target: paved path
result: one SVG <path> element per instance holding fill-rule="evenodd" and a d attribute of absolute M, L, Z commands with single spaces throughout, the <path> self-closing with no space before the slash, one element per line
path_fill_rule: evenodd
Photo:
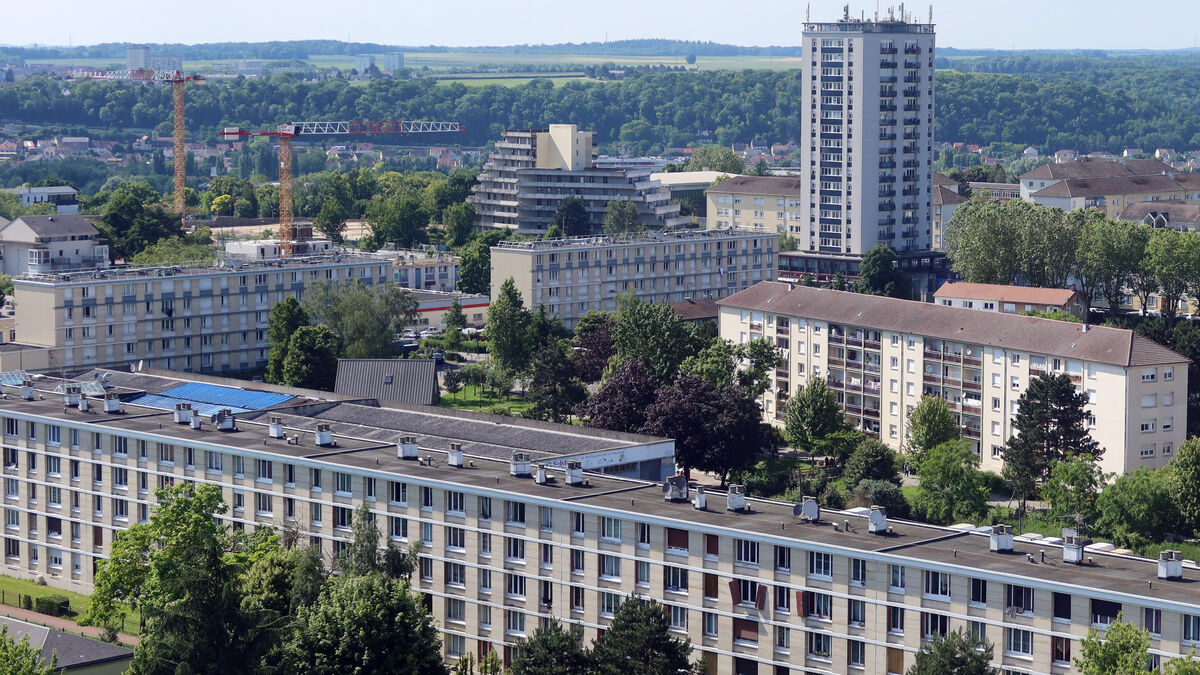
<path fill-rule="evenodd" d="M 98 639 L 103 630 L 99 628 L 79 625 L 69 619 L 61 617 L 54 617 L 36 612 L 6 605 L 0 605 L 0 615 L 2 615 L 40 625 L 72 633 L 79 634 Z M 132 647 L 138 645 L 138 638 L 118 632 L 118 640 L 127 646 Z"/>

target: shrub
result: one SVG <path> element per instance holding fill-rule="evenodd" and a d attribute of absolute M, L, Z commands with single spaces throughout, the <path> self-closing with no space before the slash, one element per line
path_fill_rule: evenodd
<path fill-rule="evenodd" d="M 68 614 L 70 610 L 69 598 L 58 594 L 40 597 L 34 599 L 35 605 L 35 611 L 52 616 L 62 616 Z"/>
<path fill-rule="evenodd" d="M 31 596 L 23 594 L 19 596 L 20 600 L 20 605 L 22 609 L 33 611 L 34 607 L 34 598 Z"/>

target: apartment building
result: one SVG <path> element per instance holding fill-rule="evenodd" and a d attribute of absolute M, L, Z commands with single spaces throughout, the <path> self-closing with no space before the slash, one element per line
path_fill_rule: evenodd
<path fill-rule="evenodd" d="M 101 366 L 127 366 L 140 363 L 146 367 L 201 372 L 244 370 L 265 366 L 269 346 L 266 335 L 269 311 L 287 296 L 302 297 L 305 288 L 316 283 L 360 281 L 368 285 L 384 283 L 391 277 L 390 261 L 371 255 L 344 254 L 243 263 L 228 261 L 216 266 L 147 268 L 29 275 L 14 279 L 17 343 L 47 350 L 49 369 L 69 371 Z"/>
<path fill-rule="evenodd" d="M 660 303 L 721 298 L 775 277 L 778 236 L 772 231 L 726 229 L 656 232 L 634 237 L 578 237 L 548 240 L 502 242 L 491 248 L 491 286 L 494 292 L 510 277 L 529 306 L 545 305 L 547 312 L 560 318 L 568 329 L 588 311 L 615 311 L 618 295 L 632 293 L 645 302 Z"/>
<path fill-rule="evenodd" d="M 680 226 L 688 222 L 687 218 L 679 216 L 680 206 L 671 202 L 671 192 L 651 176 L 655 167 L 594 166 L 593 132 L 580 132 L 574 124 L 554 124 L 543 130 L 506 130 L 490 155 L 468 200 L 475 206 L 481 227 L 515 229 L 521 233 L 543 234 L 554 222 L 555 211 L 566 197 L 576 197 L 583 201 L 592 226 L 598 230 L 603 222 L 608 203 L 613 200 L 627 200 L 636 204 L 644 227 L 651 229 Z"/>
<path fill-rule="evenodd" d="M 101 401 L 75 389 L 5 385 L 0 410 L 3 449 L 4 573 L 45 580 L 52 587 L 90 592 L 96 561 L 110 554 L 114 534 L 150 516 L 157 486 L 187 480 L 219 485 L 230 510 L 220 518 L 236 528 L 268 526 L 293 530 L 330 559 L 350 541 L 353 512 L 365 503 L 388 541 L 420 545 L 413 585 L 436 620 L 447 661 L 494 650 L 509 661 L 518 642 L 551 618 L 582 630 L 584 640 L 599 639 L 619 602 L 634 594 L 664 603 L 673 635 L 690 640 L 713 674 L 904 673 L 925 641 L 961 628 L 994 645 L 993 666 L 1010 674 L 1069 674 L 1087 631 L 1109 625 L 1118 615 L 1151 631 L 1153 662 L 1186 657 L 1200 642 L 1200 598 L 1193 589 L 1200 573 L 1173 551 L 1154 561 L 1116 553 L 1109 544 L 1066 537 L 1016 536 L 1010 526 L 945 528 L 900 521 L 873 507 L 831 512 L 807 497 L 800 505 L 747 498 L 738 485 L 725 494 L 693 488 L 679 478 L 649 481 L 604 472 L 624 455 L 652 460 L 673 449 L 672 441 L 435 409 L 383 410 L 351 403 L 279 401 L 270 409 L 210 416 L 181 404 L 171 410 L 138 406 L 114 392 L 153 379 L 115 372 Z"/>
<path fill-rule="evenodd" d="M 46 273 L 70 270 L 93 270 L 109 268 L 109 247 L 99 240 L 96 228 L 82 216 L 75 214 L 59 214 L 57 215 L 23 216 L 6 223 L 0 218 L 0 269 L 8 276 L 18 276 L 30 273 Z"/>
<path fill-rule="evenodd" d="M 1069 288 L 1051 288 L 958 282 L 946 282 L 934 293 L 934 302 L 946 306 L 1012 314 L 1028 312 L 1043 313 L 1058 310 L 1074 316 L 1082 321 L 1087 320 L 1089 304 L 1085 293 Z"/>
<path fill-rule="evenodd" d="M 764 399 L 764 416 L 777 421 L 789 396 L 815 378 L 826 378 L 851 424 L 899 450 L 906 441 L 909 414 L 925 394 L 945 399 L 956 416 L 986 471 L 1002 469 L 1002 448 L 1013 433 L 1012 417 L 1031 378 L 1050 373 L 1066 374 L 1089 399 L 1089 432 L 1105 451 L 1099 462 L 1104 471 L 1118 474 L 1140 467 L 1154 468 L 1167 464 L 1185 437 L 1188 359 L 1131 331 L 771 282 L 763 283 L 720 301 L 719 335 L 738 343 L 762 337 L 777 345 L 786 359 Z"/>
<path fill-rule="evenodd" d="M 447 251 L 439 251 L 431 246 L 423 249 L 383 249 L 372 254 L 391 263 L 390 279 L 402 288 L 449 292 L 456 290 L 460 263 L 460 259 Z M 230 241 L 225 244 L 225 257 L 239 260 L 244 263 L 256 260 L 279 260 L 282 256 L 278 239 Z M 305 241 L 307 249 L 305 255 L 342 255 L 348 251 L 335 246 L 329 239 L 318 238 Z"/>
<path fill-rule="evenodd" d="M 749 227 L 798 236 L 803 232 L 807 240 L 807 223 L 802 220 L 806 212 L 802 207 L 806 194 L 799 178 L 787 176 L 734 176 L 705 190 L 709 226 L 714 228 Z"/>
<path fill-rule="evenodd" d="M 933 193 L 933 214 L 931 224 L 931 249 L 935 251 L 945 251 L 944 235 L 947 227 L 952 221 L 953 216 L 958 207 L 967 201 L 967 198 L 958 193 L 957 188 L 944 185 L 935 185 Z"/>
<path fill-rule="evenodd" d="M 805 23 L 802 41 L 810 76 L 803 78 L 803 126 L 809 138 L 801 144 L 802 217 L 798 237 L 798 255 L 810 260 L 810 274 L 830 274 L 847 259 L 857 260 L 879 242 L 901 251 L 925 251 L 930 249 L 933 177 L 934 82 L 935 33 L 933 23 L 919 23 L 903 12 L 861 21 L 851 17 L 848 8 L 843 19 L 832 23 Z"/>
<path fill-rule="evenodd" d="M 78 214 L 78 192 L 75 188 L 68 186 L 47 186 L 45 187 L 21 187 L 4 189 L 0 191 L 17 195 L 21 200 L 22 205 L 28 208 L 39 204 L 48 203 L 55 207 L 55 212 L 61 214 Z"/>
<path fill-rule="evenodd" d="M 1172 167 L 1158 160 L 1140 159 L 1120 159 L 1112 158 L 1102 159 L 1083 157 L 1039 166 L 1020 176 L 1020 198 L 1030 202 L 1034 193 L 1066 180 L 1093 180 L 1098 179 L 1164 175 L 1172 172 Z"/>

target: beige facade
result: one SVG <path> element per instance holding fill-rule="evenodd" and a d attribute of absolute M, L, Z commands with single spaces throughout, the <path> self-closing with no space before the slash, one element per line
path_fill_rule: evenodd
<path fill-rule="evenodd" d="M 804 197 L 803 187 L 797 177 L 777 177 L 735 176 L 706 189 L 708 224 L 712 228 L 747 227 L 798 236 L 808 231 L 802 212 Z"/>
<path fill-rule="evenodd" d="M 1119 474 L 1140 467 L 1153 468 L 1167 464 L 1186 435 L 1187 359 L 1129 331 L 1068 323 L 1046 319 L 980 311 L 777 283 L 761 285 L 720 302 L 719 335 L 738 343 L 762 337 L 777 345 L 786 359 L 764 401 L 764 415 L 778 421 L 788 397 L 816 377 L 828 379 L 851 424 L 897 449 L 903 448 L 908 430 L 908 415 L 925 394 L 946 399 L 979 456 L 983 470 L 998 471 L 1002 468 L 1002 447 L 1012 435 L 1017 402 L 1032 378 L 1049 373 L 1066 374 L 1089 399 L 1089 433 L 1105 450 L 1099 464 L 1105 471 Z"/>
<path fill-rule="evenodd" d="M 794 505 L 712 492 L 702 495 L 680 483 L 665 492 L 659 483 L 617 478 L 590 471 L 570 476 L 555 464 L 540 481 L 536 467 L 467 451 L 459 469 L 451 452 L 417 438 L 415 453 L 431 462 L 401 459 L 395 442 L 361 440 L 354 425 L 338 425 L 338 453 L 327 453 L 307 426 L 278 429 L 296 442 L 273 437 L 268 425 L 238 419 L 236 433 L 176 423 L 171 412 L 131 407 L 129 416 L 77 410 L 45 391 L 46 400 L 23 400 L 16 388 L 6 387 L 0 413 L 4 452 L 3 573 L 85 593 L 92 590 L 94 562 L 108 555 L 115 533 L 149 517 L 157 486 L 189 479 L 219 485 L 231 510 L 221 519 L 239 529 L 263 524 L 295 530 L 303 541 L 320 546 L 328 560 L 353 537 L 349 526 L 355 509 L 366 503 L 385 537 L 401 545 L 421 542 L 414 587 L 434 616 L 448 661 L 494 649 L 507 660 L 518 642 L 551 618 L 581 629 L 585 640 L 596 639 L 609 624 L 615 604 L 634 594 L 663 602 L 673 634 L 690 639 L 713 673 L 904 673 L 926 639 L 963 628 L 994 644 L 993 665 L 1018 674 L 1066 674 L 1087 630 L 1110 623 L 1117 613 L 1152 632 L 1152 654 L 1160 661 L 1188 654 L 1200 641 L 1200 601 L 1190 589 L 1199 575 L 1193 566 L 1158 573 L 1157 562 L 1088 548 L 1086 567 L 1064 562 L 1062 543 L 909 523 L 864 508 L 830 512 L 805 504 L 806 520 L 794 515 Z M 621 451 L 632 455 L 657 446 L 644 436 Z M 574 428 L 570 434 L 605 433 Z"/>
<path fill-rule="evenodd" d="M 293 259 L 283 262 L 260 261 L 237 266 L 134 269 L 96 273 L 68 273 L 14 278 L 17 343 L 48 349 L 48 368 L 70 370 L 101 366 L 126 366 L 141 362 L 145 367 L 203 372 L 245 370 L 266 365 L 268 346 L 266 334 L 270 308 L 288 296 L 301 297 L 305 288 L 315 283 L 361 281 L 369 286 L 387 281 L 391 275 L 390 262 L 377 256 L 344 255 Z"/>
<path fill-rule="evenodd" d="M 548 313 L 559 317 L 568 328 L 589 311 L 615 311 L 618 295 L 631 293 L 648 303 L 660 303 L 725 297 L 761 281 L 775 278 L 778 236 L 774 231 L 732 230 L 671 231 L 629 238 L 587 237 L 501 243 L 491 249 L 491 286 L 494 295 L 507 278 L 512 278 L 528 306 L 544 305 Z"/>

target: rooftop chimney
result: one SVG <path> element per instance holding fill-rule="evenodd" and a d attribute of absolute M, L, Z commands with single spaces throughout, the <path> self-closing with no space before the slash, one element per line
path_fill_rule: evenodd
<path fill-rule="evenodd" d="M 25 400 L 34 400 L 34 393 L 33 382 L 30 380 L 23 380 L 20 389 L 20 397 Z"/>
<path fill-rule="evenodd" d="M 113 393 L 106 393 L 104 399 L 104 413 L 114 414 L 123 412 L 120 401 L 117 394 Z"/>
<path fill-rule="evenodd" d="M 236 420 L 231 409 L 226 408 L 220 410 L 212 416 L 212 420 L 217 426 L 218 430 L 223 431 L 232 431 L 236 430 Z"/>
<path fill-rule="evenodd" d="M 412 436 L 404 436 L 397 445 L 397 456 L 399 459 L 410 460 L 418 459 L 418 446 L 416 442 L 416 438 Z"/>
<path fill-rule="evenodd" d="M 450 449 L 448 455 L 449 466 L 461 468 L 463 465 L 463 452 L 461 448 L 461 443 L 455 442 L 450 443 Z"/>
<path fill-rule="evenodd" d="M 532 463 L 528 454 L 521 452 L 513 452 L 510 464 L 510 475 L 517 477 L 530 477 L 532 469 Z"/>
<path fill-rule="evenodd" d="M 316 428 L 315 437 L 315 445 L 322 447 L 328 447 L 334 445 L 329 423 L 318 423 Z"/>
<path fill-rule="evenodd" d="M 744 485 L 730 485 L 728 489 L 727 498 L 727 510 L 734 511 L 743 511 L 746 507 L 746 502 Z"/>
<path fill-rule="evenodd" d="M 546 468 L 544 464 L 538 464 L 534 474 L 535 483 L 539 485 L 544 485 L 548 482 L 548 478 Z"/>
<path fill-rule="evenodd" d="M 703 486 L 697 486 L 694 498 L 692 503 L 695 509 L 700 510 L 705 510 L 707 507 L 707 496 Z"/>
<path fill-rule="evenodd" d="M 193 413 L 191 420 L 191 429 L 198 430 L 202 429 L 202 424 L 203 424 L 201 416 Z"/>
<path fill-rule="evenodd" d="M 68 407 L 73 407 L 78 405 L 81 389 L 78 385 L 66 385 L 64 392 L 64 405 Z"/>
<path fill-rule="evenodd" d="M 191 404 L 184 402 L 175 403 L 174 410 L 174 422 L 178 424 L 186 424 L 190 423 L 193 413 Z"/>
<path fill-rule="evenodd" d="M 583 484 L 583 472 L 581 462 L 577 460 L 571 460 L 567 462 L 566 475 L 566 483 L 570 486 L 578 486 Z"/>
<path fill-rule="evenodd" d="M 1172 580 L 1178 580 L 1183 578 L 1183 560 L 1181 551 L 1175 550 L 1162 550 L 1158 560 L 1158 571 L 1157 576 L 1159 579 Z"/>
<path fill-rule="evenodd" d="M 664 500 L 669 502 L 684 501 L 688 501 L 688 484 L 686 476 L 681 474 L 676 474 L 666 479 L 662 487 L 663 491 Z"/>
<path fill-rule="evenodd" d="M 1074 564 L 1078 565 L 1083 563 L 1084 559 L 1084 544 L 1078 535 L 1077 530 L 1064 528 L 1063 531 L 1063 559 L 1064 563 Z"/>
<path fill-rule="evenodd" d="M 888 530 L 886 508 L 872 504 L 868 519 L 868 532 L 874 534 L 885 534 Z"/>
<path fill-rule="evenodd" d="M 1007 553 L 1013 551 L 1013 533 L 1011 525 L 1001 524 L 997 524 L 992 527 L 990 535 L 989 548 L 990 552 Z"/>
<path fill-rule="evenodd" d="M 269 418 L 268 429 L 268 434 L 271 439 L 281 439 L 285 437 L 284 428 L 281 417 L 277 416 L 273 416 Z"/>

